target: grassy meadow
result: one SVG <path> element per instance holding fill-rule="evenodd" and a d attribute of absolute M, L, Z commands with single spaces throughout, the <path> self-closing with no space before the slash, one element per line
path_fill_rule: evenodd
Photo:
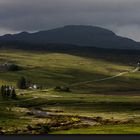
<path fill-rule="evenodd" d="M 14 72 L 0 72 L 0 85 L 6 84 L 7 85 L 12 85 L 16 87 L 16 83 L 19 78 L 23 76 L 33 83 L 43 86 L 43 89 L 33 90 L 22 90 L 16 89 L 18 100 L 14 101 L 10 99 L 5 101 L 0 97 L 0 134 L 42 134 L 46 133 L 55 134 L 140 134 L 140 72 L 138 71 L 134 73 L 127 73 L 121 76 L 107 80 L 97 82 L 93 80 L 97 80 L 116 75 L 122 72 L 126 72 L 135 69 L 135 67 L 119 62 L 117 63 L 93 57 L 88 58 L 88 57 L 81 56 L 64 53 L 26 51 L 16 50 L 0 50 L 0 63 L 2 64 L 7 62 L 15 64 L 22 67 L 22 70 Z M 60 92 L 53 90 L 57 86 L 66 86 L 70 87 L 71 92 Z M 32 111 L 36 110 L 44 112 L 48 112 L 48 116 L 44 116 Z M 91 81 L 91 82 L 83 84 L 81 83 L 86 81 Z"/>

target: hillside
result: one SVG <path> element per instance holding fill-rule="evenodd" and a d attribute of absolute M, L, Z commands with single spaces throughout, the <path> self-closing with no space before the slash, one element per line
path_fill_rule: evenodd
<path fill-rule="evenodd" d="M 140 50 L 134 50 L 113 48 L 101 48 L 97 46 L 84 46 L 66 43 L 58 43 L 54 42 L 45 44 L 36 42 L 40 39 L 39 38 L 32 42 L 34 40 L 27 41 L 31 36 L 36 34 L 30 34 L 25 32 L 15 35 L 6 35 L 4 40 L 0 42 L 0 60 L 1 68 L 5 68 L 5 64 L 11 64 L 20 68 L 19 70 L 0 70 L 0 86 L 7 85 L 15 87 L 17 99 L 12 99 L 10 95 L 6 99 L 1 93 L 0 100 L 0 123 L 1 125 L 0 134 L 68 134 L 66 133 L 72 134 L 76 133 L 81 134 L 130 134 L 134 133 L 139 134 L 140 130 L 139 123 L 140 125 L 140 93 L 139 95 L 140 87 L 139 85 L 140 81 L 140 73 L 137 64 L 140 60 Z M 39 89 L 30 88 L 24 89 L 19 89 L 17 82 L 21 76 L 24 76 L 28 84 L 37 85 Z M 116 36 L 113 32 L 106 30 L 102 31 L 102 36 Z M 97 32 L 100 34 L 100 27 Z M 71 27 L 63 27 L 67 29 Z"/>
<path fill-rule="evenodd" d="M 110 30 L 98 27 L 93 26 L 73 25 L 68 25 L 70 26 L 65 26 L 63 27 L 45 31 L 41 31 L 34 33 L 22 32 L 18 34 L 11 34 L 5 35 L 0 37 L 0 41 L 3 42 L 24 42 L 32 44 L 56 44 L 67 44 L 83 46 L 89 46 L 103 48 L 123 49 L 132 49 L 130 50 L 136 49 L 140 49 L 140 44 L 130 39 L 118 36 Z"/>
<path fill-rule="evenodd" d="M 127 59 L 126 55 L 112 55 L 112 53 L 108 53 L 102 52 L 102 56 L 107 57 L 108 55 L 108 60 L 101 57 L 100 56 L 90 55 L 84 51 L 84 54 L 76 52 L 72 54 L 56 52 L 47 52 L 15 50 L 0 50 L 0 57 L 1 63 L 9 62 L 22 67 L 21 71 L 0 71 L 0 85 L 11 85 L 16 87 L 16 82 L 22 75 L 33 84 L 41 85 L 42 89 L 33 90 L 29 89 L 24 90 L 15 88 L 18 98 L 17 100 L 3 99 L 0 95 L 0 114 L 1 134 L 34 134 L 63 133 L 61 134 L 78 132 L 73 128 L 80 128 L 80 133 L 87 134 L 87 133 L 94 134 L 98 134 L 102 132 L 102 134 L 130 134 L 135 133 L 139 134 L 140 130 L 139 124 L 140 120 L 139 116 L 140 114 L 140 98 L 139 93 L 140 89 L 139 85 L 140 77 L 139 71 L 132 72 L 136 67 L 128 66 L 127 64 L 119 61 Z M 71 92 L 57 91 L 55 90 L 56 86 L 63 86 L 61 87 L 69 86 Z M 134 59 L 135 55 L 129 57 L 131 61 Z M 123 127 L 125 131 L 121 131 Z M 125 73 L 123 75 L 119 73 Z M 115 76 L 119 74 L 121 76 Z M 105 79 L 107 80 L 100 80 Z"/>
<path fill-rule="evenodd" d="M 1 50 L 0 57 L 1 63 L 9 62 L 17 65 L 23 68 L 22 70 L 18 71 L 6 71 L 0 73 L 0 84 L 8 83 L 14 85 L 18 78 L 23 75 L 29 79 L 29 80 L 34 82 L 40 85 L 41 84 L 48 87 L 54 87 L 58 85 L 64 85 L 76 83 L 78 82 L 94 80 L 109 77 L 117 74 L 121 72 L 133 69 L 136 67 L 137 63 L 136 59 L 138 58 L 136 54 L 131 55 L 121 54 L 117 54 L 117 55 L 110 53 L 101 52 L 89 55 L 89 52 L 84 51 L 82 52 L 77 52 L 71 54 L 58 52 L 47 52 L 12 50 Z M 139 84 L 134 84 L 138 82 L 137 81 L 138 77 L 133 74 L 134 76 L 130 82 L 128 79 L 121 79 L 105 82 L 103 86 L 99 83 L 87 86 L 83 85 L 82 84 L 82 90 L 83 90 L 86 89 L 85 93 L 91 90 L 97 89 L 99 85 L 100 89 L 107 90 L 107 85 L 111 91 L 111 86 L 114 89 L 120 89 L 121 86 L 123 90 L 135 88 L 133 89 L 139 89 Z M 76 86 L 75 88 L 78 90 L 81 90 L 80 88 Z M 122 81 L 124 83 L 122 86 Z"/>

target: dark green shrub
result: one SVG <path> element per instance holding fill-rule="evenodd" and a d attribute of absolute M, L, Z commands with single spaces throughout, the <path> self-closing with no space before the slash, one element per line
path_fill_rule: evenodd
<path fill-rule="evenodd" d="M 61 87 L 60 86 L 56 86 L 54 90 L 57 91 L 61 91 Z"/>
<path fill-rule="evenodd" d="M 41 126 L 41 132 L 46 133 L 48 133 L 50 130 L 50 126 L 46 125 L 42 125 L 44 126 Z"/>
<path fill-rule="evenodd" d="M 56 86 L 55 89 L 55 91 L 58 91 L 61 92 L 59 91 L 64 92 L 70 92 L 70 88 L 68 87 L 64 87 Z"/>
<path fill-rule="evenodd" d="M 62 87 L 61 90 L 65 92 L 70 92 L 70 88 L 68 87 Z"/>
<path fill-rule="evenodd" d="M 27 129 L 30 131 L 34 129 L 29 125 L 28 124 Z"/>
<path fill-rule="evenodd" d="M 102 122 L 103 118 L 99 116 L 98 116 L 94 119 L 98 122 Z"/>

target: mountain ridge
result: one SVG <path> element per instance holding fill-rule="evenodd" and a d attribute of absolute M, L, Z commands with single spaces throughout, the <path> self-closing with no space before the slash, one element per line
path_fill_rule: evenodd
<path fill-rule="evenodd" d="M 3 36 L 0 36 L 0 40 L 1 42 L 6 41 L 18 41 L 35 44 L 59 44 L 69 44 L 83 46 L 87 46 L 103 48 L 125 49 L 136 49 L 140 50 L 140 43 L 128 38 L 119 36 L 110 30 L 100 27 L 96 26 L 76 25 L 68 25 L 63 27 L 47 30 L 43 31 L 39 31 L 34 33 L 23 32 L 15 34 L 7 34 Z"/>

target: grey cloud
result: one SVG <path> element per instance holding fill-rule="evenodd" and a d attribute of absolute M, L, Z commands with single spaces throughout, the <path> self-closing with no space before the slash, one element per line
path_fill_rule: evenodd
<path fill-rule="evenodd" d="M 14 31 L 20 31 L 24 30 L 31 31 L 43 30 L 61 26 L 71 24 L 77 24 L 96 25 L 106 27 L 115 31 L 120 34 L 127 36 L 133 36 L 133 38 L 138 39 L 140 35 L 139 30 L 135 30 L 140 27 L 140 0 L 0 0 L 0 28 L 3 32 L 5 30 Z M 135 33 L 131 34 L 133 29 Z"/>

